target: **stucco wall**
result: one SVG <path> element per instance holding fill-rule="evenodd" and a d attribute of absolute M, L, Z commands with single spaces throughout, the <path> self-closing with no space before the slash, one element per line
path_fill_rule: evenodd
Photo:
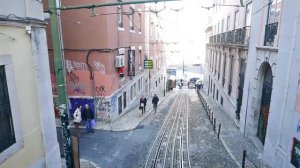
<path fill-rule="evenodd" d="M 31 47 L 31 40 L 29 36 L 26 32 L 24 27 L 20 27 L 0 26 L 0 29 L 2 33 L 8 34 L 15 38 L 15 40 L 10 39 L 1 37 L 0 42 L 1 49 L 0 51 L 0 55 L 7 54 L 11 56 L 14 73 L 14 77 L 16 89 L 18 105 L 19 115 L 20 113 L 21 126 L 23 134 L 24 145 L 22 149 L 20 150 L 14 155 L 1 164 L 0 167 L 28 167 L 36 161 L 43 159 L 44 154 L 41 128 L 40 124 L 40 115 L 38 105 L 38 101 L 35 79 L 34 63 L 33 61 Z"/>

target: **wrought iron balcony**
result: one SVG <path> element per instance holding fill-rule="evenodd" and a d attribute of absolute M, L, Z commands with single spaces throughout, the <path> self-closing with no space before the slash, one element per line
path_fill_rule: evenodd
<path fill-rule="evenodd" d="M 211 36 L 210 37 L 209 43 L 214 44 L 223 44 L 240 45 L 249 45 L 250 32 L 250 28 L 249 26 L 245 26 L 245 27 L 233 30 L 223 33 Z"/>
<path fill-rule="evenodd" d="M 234 44 L 234 30 L 231 31 L 227 32 L 226 33 L 226 44 Z"/>
<path fill-rule="evenodd" d="M 272 46 L 274 45 L 274 41 L 275 37 L 277 34 L 278 22 L 274 22 L 276 23 L 267 24 L 265 28 L 265 32 L 264 45 L 267 46 Z"/>
<path fill-rule="evenodd" d="M 221 33 L 220 36 L 220 43 L 225 43 L 226 35 L 226 33 Z"/>
<path fill-rule="evenodd" d="M 235 44 L 243 45 L 247 45 L 249 44 L 250 32 L 250 27 L 244 27 L 242 28 L 236 29 L 235 32 Z"/>

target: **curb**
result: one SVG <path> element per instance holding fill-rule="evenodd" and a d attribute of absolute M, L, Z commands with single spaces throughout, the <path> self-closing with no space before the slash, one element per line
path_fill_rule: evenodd
<path fill-rule="evenodd" d="M 148 117 L 149 114 L 153 111 L 153 107 L 150 108 L 150 109 L 137 124 L 137 125 L 134 126 L 130 128 L 119 130 L 114 130 L 113 128 L 107 129 L 94 129 L 97 130 L 106 131 L 115 132 L 119 132 L 132 131 L 136 129 L 145 119 L 147 117 Z M 166 94 L 166 96 L 161 99 L 163 100 L 159 101 L 158 105 L 162 103 L 169 95 L 170 94 Z"/>
<path fill-rule="evenodd" d="M 143 118 L 135 127 L 131 129 L 132 130 L 136 129 L 136 127 L 138 127 L 145 119 L 153 110 L 153 107 Z M 158 104 L 158 105 L 162 103 L 169 95 L 170 94 L 166 94 L 166 96 L 162 98 L 162 99 Z"/>
<path fill-rule="evenodd" d="M 224 147 L 226 151 L 234 162 L 235 162 L 238 167 L 242 167 L 238 160 L 236 159 L 234 155 L 231 151 L 229 147 L 227 146 L 226 142 L 223 138 L 223 135 L 220 134 L 220 140 Z M 207 100 L 207 102 L 211 105 L 212 105 L 210 101 L 203 97 L 206 101 Z M 235 125 L 236 127 L 236 122 Z"/>
<path fill-rule="evenodd" d="M 221 135 L 220 137 L 221 143 L 222 143 L 225 149 L 232 159 L 236 164 L 238 167 L 243 167 L 241 165 L 235 157 L 225 142 L 225 141 L 222 137 Z"/>

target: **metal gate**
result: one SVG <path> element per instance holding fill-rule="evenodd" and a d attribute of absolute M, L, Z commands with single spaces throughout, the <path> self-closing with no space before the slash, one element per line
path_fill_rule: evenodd
<path fill-rule="evenodd" d="M 0 153 L 9 147 L 16 142 L 15 137 L 14 131 L 12 118 L 11 111 L 9 96 L 8 92 L 6 76 L 5 71 L 5 66 L 0 66 L 0 136 Z"/>
<path fill-rule="evenodd" d="M 268 83 L 264 82 L 263 87 L 262 96 L 260 112 L 259 119 L 257 135 L 260 140 L 261 140 L 262 144 L 264 144 L 266 135 L 268 118 L 269 112 L 270 102 L 272 90 L 271 85 Z"/>

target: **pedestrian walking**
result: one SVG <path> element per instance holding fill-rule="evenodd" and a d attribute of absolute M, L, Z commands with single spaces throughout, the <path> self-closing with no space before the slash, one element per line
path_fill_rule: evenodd
<path fill-rule="evenodd" d="M 79 134 L 79 125 L 82 120 L 81 115 L 81 110 L 82 106 L 81 105 L 77 107 L 73 115 L 74 119 L 74 122 L 76 134 L 77 137 Z"/>
<path fill-rule="evenodd" d="M 155 114 L 156 114 L 157 111 L 157 107 L 159 99 L 155 93 L 153 99 L 152 97 L 152 102 Z"/>
<path fill-rule="evenodd" d="M 143 96 L 141 96 L 140 100 L 140 104 L 139 109 L 143 110 L 142 111 L 142 114 L 144 114 L 146 107 L 147 99 Z"/>
<path fill-rule="evenodd" d="M 94 133 L 93 128 L 92 120 L 94 120 L 94 114 L 92 110 L 87 103 L 86 105 L 85 103 L 85 108 L 84 112 L 85 110 L 86 120 L 86 127 L 87 133 Z"/>

